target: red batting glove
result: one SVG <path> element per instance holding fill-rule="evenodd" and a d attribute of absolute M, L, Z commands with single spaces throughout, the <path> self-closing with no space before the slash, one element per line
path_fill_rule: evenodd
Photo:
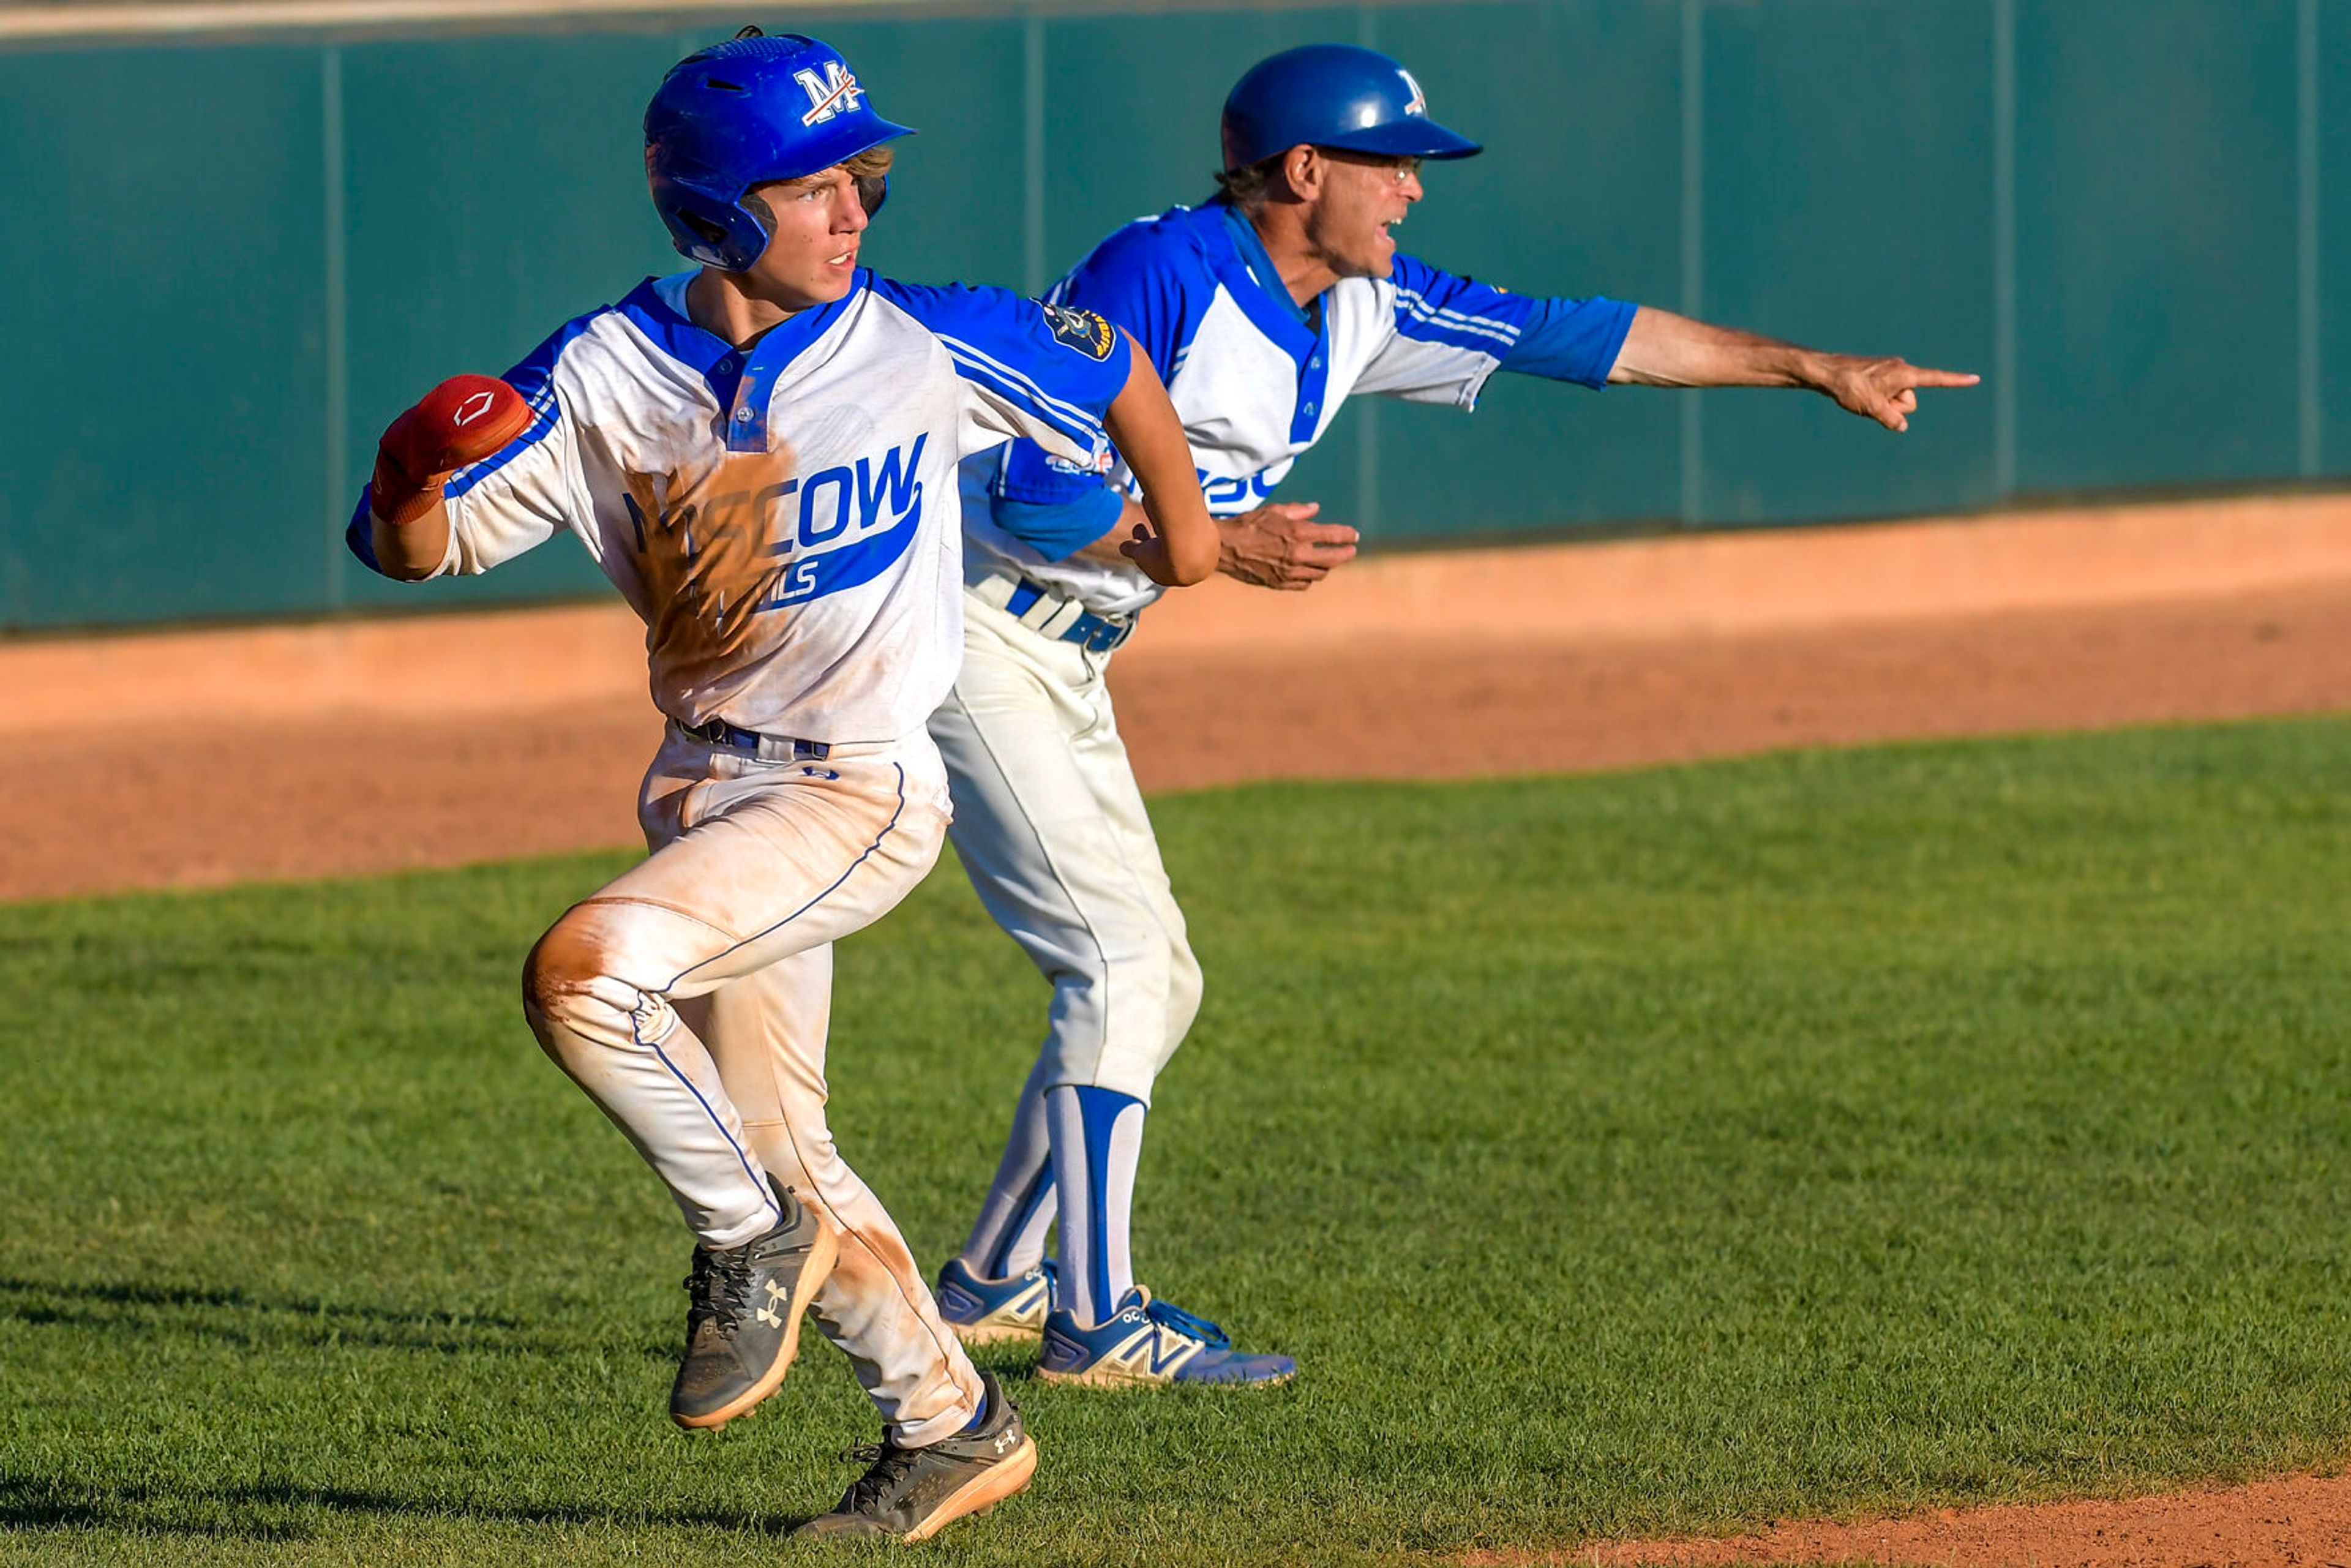
<path fill-rule="evenodd" d="M 392 525 L 415 521 L 440 503 L 444 482 L 453 471 L 492 455 L 523 433 L 534 420 L 532 411 L 518 392 L 500 379 L 476 375 L 460 375 L 446 380 L 393 422 L 381 437 L 371 486 L 373 515 Z"/>

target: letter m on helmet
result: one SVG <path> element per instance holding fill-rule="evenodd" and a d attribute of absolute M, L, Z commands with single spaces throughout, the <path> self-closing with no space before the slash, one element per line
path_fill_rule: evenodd
<path fill-rule="evenodd" d="M 854 110 L 864 90 L 841 61 L 825 61 L 822 76 L 814 68 L 799 69 L 793 77 L 808 96 L 810 107 L 801 119 L 803 126 L 812 126 L 829 120 L 843 110 Z"/>

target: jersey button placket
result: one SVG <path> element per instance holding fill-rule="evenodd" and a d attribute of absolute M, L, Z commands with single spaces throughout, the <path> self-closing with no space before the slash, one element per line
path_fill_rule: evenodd
<path fill-rule="evenodd" d="M 743 372 L 736 390 L 734 407 L 726 433 L 726 447 L 736 452 L 764 452 L 768 449 L 767 404 L 775 384 L 778 367 L 763 363 L 757 352 L 739 356 Z"/>
<path fill-rule="evenodd" d="M 741 452 L 765 450 L 764 423 L 760 418 L 757 389 L 747 382 L 738 392 L 726 444 L 730 450 Z"/>

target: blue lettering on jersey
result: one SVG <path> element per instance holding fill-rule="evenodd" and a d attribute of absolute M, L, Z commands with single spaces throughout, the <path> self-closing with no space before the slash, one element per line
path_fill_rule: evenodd
<path fill-rule="evenodd" d="M 862 528 L 871 528 L 878 522 L 883 506 L 903 516 L 919 508 L 923 486 L 914 477 L 926 435 L 919 435 L 902 467 L 900 450 L 893 445 L 875 470 L 868 458 L 860 458 L 856 465 L 857 491 Z"/>
<path fill-rule="evenodd" d="M 854 475 L 850 467 L 835 466 L 810 476 L 801 486 L 798 528 L 798 542 L 801 549 L 828 543 L 846 531 L 850 524 Z M 777 553 L 789 553 L 788 546 L 778 544 Z M 830 492 L 831 507 L 819 500 Z"/>
<path fill-rule="evenodd" d="M 925 486 L 916 476 L 927 438 L 925 432 L 906 447 L 893 446 L 879 458 L 865 456 L 811 475 L 665 505 L 656 524 L 648 518 L 633 493 L 623 496 L 640 557 L 658 552 L 690 564 L 715 548 L 724 553 L 739 547 L 785 561 L 760 571 L 755 583 L 745 584 L 723 566 L 715 576 L 686 570 L 680 592 L 693 600 L 710 593 L 714 601 L 696 610 L 721 621 L 743 605 L 754 612 L 799 604 L 872 581 L 904 556 L 918 532 Z M 733 588 L 715 590 L 712 583 L 730 581 Z"/>
<path fill-rule="evenodd" d="M 1206 470 L 1196 470 L 1203 489 L 1204 498 L 1212 513 L 1218 516 L 1229 516 L 1232 509 L 1250 510 L 1271 496 L 1275 486 L 1266 481 L 1263 472 L 1248 477 L 1211 477 Z"/>
<path fill-rule="evenodd" d="M 927 435 L 918 435 L 909 450 L 893 446 L 881 458 L 859 457 L 853 466 L 837 466 L 820 471 L 798 485 L 800 500 L 793 536 L 772 546 L 774 554 L 790 557 L 807 547 L 829 543 L 851 531 L 853 512 L 857 538 L 850 544 L 791 560 L 759 609 L 776 610 L 804 603 L 869 582 L 897 561 L 911 546 L 918 527 L 924 487 L 916 475 Z"/>

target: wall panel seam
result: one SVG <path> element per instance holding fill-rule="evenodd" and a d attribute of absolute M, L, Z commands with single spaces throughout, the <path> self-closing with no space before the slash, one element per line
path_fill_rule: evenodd
<path fill-rule="evenodd" d="M 347 601 L 344 551 L 340 540 L 341 511 L 349 494 L 348 220 L 348 185 L 341 48 L 329 44 L 321 49 L 324 321 L 325 515 L 329 529 L 324 565 L 324 591 L 329 606 L 340 608 Z"/>
<path fill-rule="evenodd" d="M 2018 100 L 2015 0 L 1992 0 L 1992 173 L 1994 360 L 1991 392 L 1994 407 L 1993 491 L 1996 499 L 2005 501 L 2015 494 L 2018 483 L 2018 198 L 2017 166 Z"/>
<path fill-rule="evenodd" d="M 2297 379 L 2299 472 L 2305 480 L 2323 474 L 2323 413 L 2321 396 L 2321 344 L 2320 163 L 2321 156 L 2318 0 L 2297 0 L 2296 33 Z"/>
<path fill-rule="evenodd" d="M 1699 318 L 1705 309 L 1704 270 L 1705 255 L 1704 57 L 1705 0 L 1681 0 L 1680 73 L 1681 77 L 1681 177 L 1680 235 L 1681 313 Z M 1699 527 L 1704 517 L 1703 394 L 1686 390 L 1677 394 L 1679 404 L 1680 520 L 1684 528 Z"/>

